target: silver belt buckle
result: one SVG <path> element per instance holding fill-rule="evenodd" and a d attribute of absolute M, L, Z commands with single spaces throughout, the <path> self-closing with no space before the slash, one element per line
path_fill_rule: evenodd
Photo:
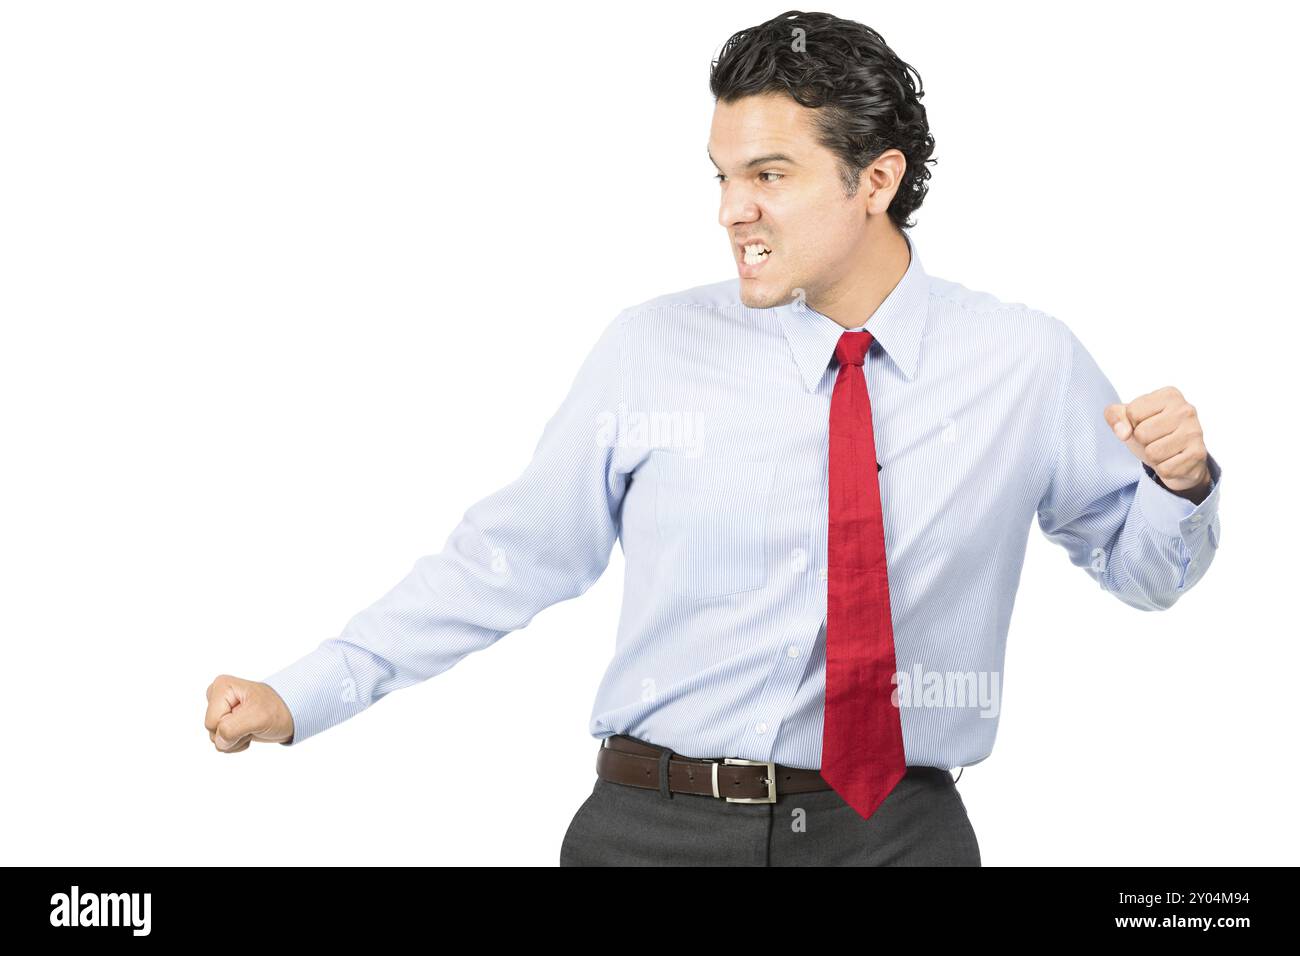
<path fill-rule="evenodd" d="M 775 764 L 771 761 L 759 761 L 740 758 L 724 758 L 723 764 L 766 766 L 767 770 L 766 780 L 768 791 L 767 797 L 746 798 L 730 797 L 722 798 L 729 802 L 752 803 L 776 803 L 776 781 Z M 718 762 L 714 761 L 712 765 L 712 778 L 713 796 L 717 798 L 721 797 L 718 784 Z"/>

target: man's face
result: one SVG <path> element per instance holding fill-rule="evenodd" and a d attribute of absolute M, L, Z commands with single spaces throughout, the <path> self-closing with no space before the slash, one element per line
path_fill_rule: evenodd
<path fill-rule="evenodd" d="M 769 308 L 792 301 L 799 288 L 810 305 L 826 297 L 837 279 L 851 273 L 866 234 L 867 220 L 863 189 L 852 199 L 847 199 L 834 153 L 817 143 L 810 120 L 814 112 L 784 95 L 758 95 L 716 105 L 708 145 L 709 153 L 722 176 L 719 223 L 727 230 L 740 275 L 741 301 L 750 308 Z M 743 245 L 758 242 L 771 251 L 756 262 Z"/>

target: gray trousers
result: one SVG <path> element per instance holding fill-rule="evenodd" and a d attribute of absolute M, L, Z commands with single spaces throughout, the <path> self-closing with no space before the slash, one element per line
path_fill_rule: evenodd
<path fill-rule="evenodd" d="M 560 866 L 981 866 L 979 846 L 963 802 L 948 770 L 914 765 L 869 819 L 864 819 L 833 790 L 778 795 L 774 804 L 731 803 L 711 796 L 675 793 L 666 798 L 658 791 L 596 779 L 592 792 L 577 810 L 562 840 Z"/>

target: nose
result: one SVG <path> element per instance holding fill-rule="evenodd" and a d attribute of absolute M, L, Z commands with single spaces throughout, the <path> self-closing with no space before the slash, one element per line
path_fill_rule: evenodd
<path fill-rule="evenodd" d="M 741 186 L 731 184 L 724 186 L 723 196 L 720 204 L 719 221 L 720 225 L 729 230 L 735 225 L 752 223 L 758 219 L 760 214 L 757 205 Z"/>

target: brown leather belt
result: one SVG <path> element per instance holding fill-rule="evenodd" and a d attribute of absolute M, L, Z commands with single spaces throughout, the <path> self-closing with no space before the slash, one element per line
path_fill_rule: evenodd
<path fill-rule="evenodd" d="M 832 789 L 817 770 L 791 767 L 777 763 L 736 758 L 698 758 L 679 755 L 668 749 L 625 734 L 603 738 L 597 760 L 597 773 L 600 779 L 619 784 L 660 791 L 665 798 L 672 793 L 702 795 L 739 803 L 774 803 L 779 795 Z M 949 770 L 925 765 L 907 765 L 906 776 L 929 776 L 937 783 L 953 785 L 954 781 Z"/>
<path fill-rule="evenodd" d="M 597 774 L 601 779 L 620 784 L 660 791 L 666 795 L 670 792 L 709 796 L 732 802 L 757 803 L 774 803 L 778 795 L 830 789 L 829 785 L 817 770 L 789 767 L 778 763 L 730 758 L 695 758 L 675 754 L 671 750 L 625 735 L 615 735 L 603 739 L 597 760 Z M 661 764 L 666 764 L 666 773 L 661 773 Z"/>

